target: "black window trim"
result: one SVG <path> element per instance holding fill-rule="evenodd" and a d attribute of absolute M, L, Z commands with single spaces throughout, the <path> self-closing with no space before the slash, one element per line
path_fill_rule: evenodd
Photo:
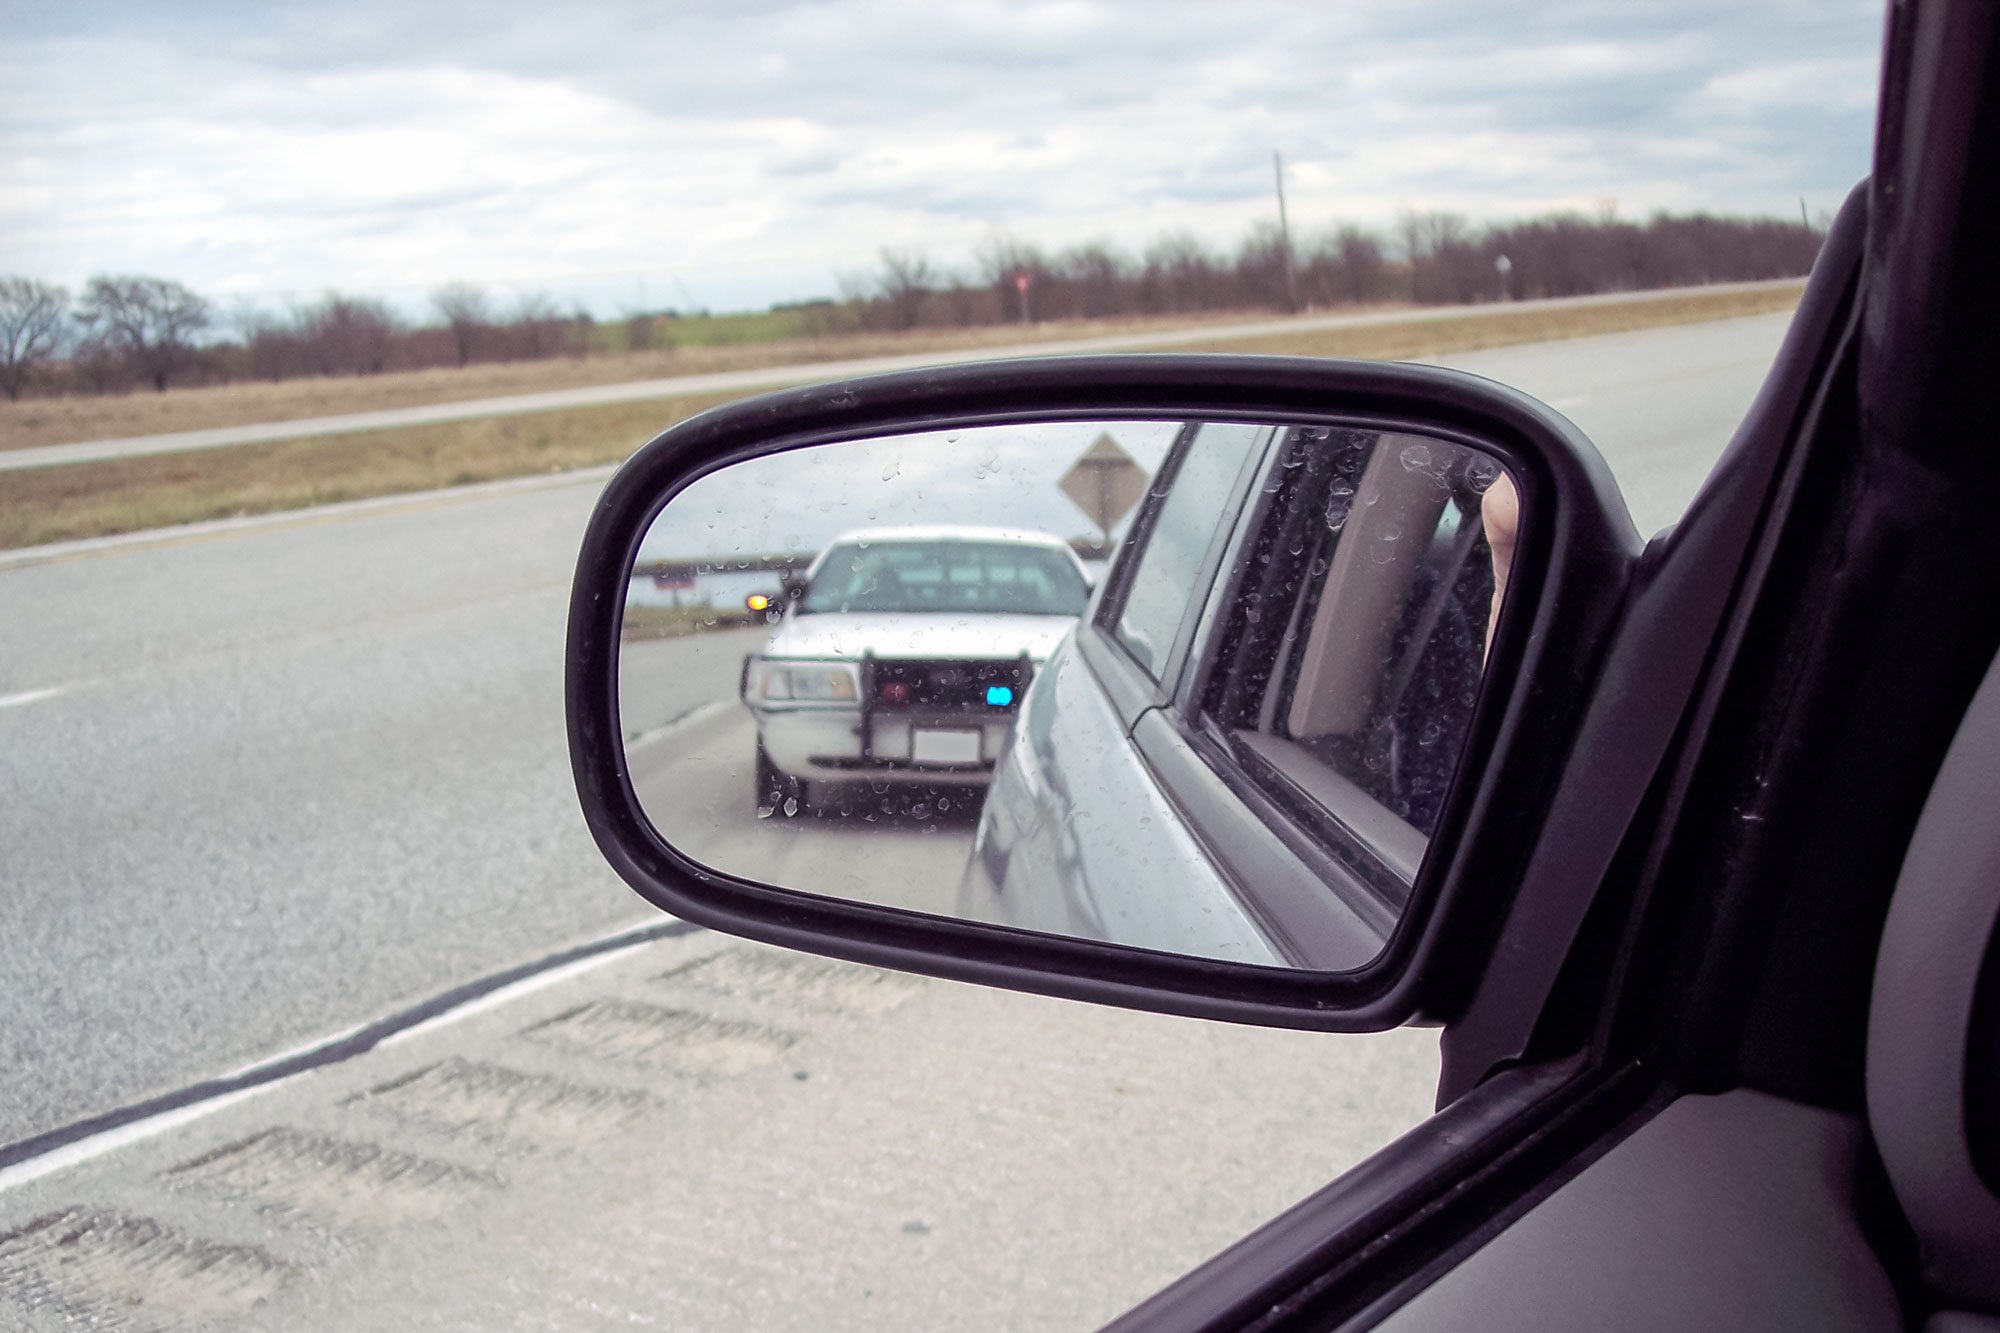
<path fill-rule="evenodd" d="M 1100 672 L 1129 732 L 1144 708 L 1158 706 L 1172 698 L 1191 658 L 1190 649 L 1200 623 L 1206 618 L 1225 555 L 1234 548 L 1237 533 L 1242 529 L 1246 496 L 1267 472 L 1273 444 L 1287 429 L 1270 423 L 1219 417 L 1191 420 L 1179 431 L 1107 576 L 1105 589 L 1078 635 L 1088 661 L 1100 665 L 1108 654 L 1120 663 L 1109 675 L 1127 677 L 1115 685 Z M 1195 575 L 1193 588 L 1210 590 L 1209 594 L 1191 599 L 1173 636 L 1157 679 L 1118 637 L 1115 626 L 1162 509 L 1177 480 L 1186 456 L 1203 428 L 1222 423 L 1262 428 L 1265 437 L 1251 447 L 1229 491 Z M 1133 688 L 1132 676 L 1146 683 L 1143 690 Z"/>

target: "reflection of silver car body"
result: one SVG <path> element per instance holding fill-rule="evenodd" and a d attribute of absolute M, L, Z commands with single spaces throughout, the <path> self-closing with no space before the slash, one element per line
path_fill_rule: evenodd
<path fill-rule="evenodd" d="M 1046 932 L 1242 962 L 1339 970 L 1361 966 L 1380 952 L 1418 870 L 1476 693 L 1490 569 L 1477 525 L 1479 482 L 1467 482 L 1469 453 L 1436 441 L 1356 432 L 1336 436 L 1213 423 L 1188 428 L 1091 608 L 1030 689 L 1016 734 L 990 785 L 960 893 L 957 915 Z M 1173 574 L 1148 580 L 1148 558 L 1179 543 Z M 1180 493 L 1179 528 L 1164 516 Z M 1233 713 L 1220 697 L 1241 685 Z"/>
<path fill-rule="evenodd" d="M 805 800 L 804 782 L 985 783 L 1008 737 L 1021 699 L 1036 670 L 1073 626 L 1087 596 L 1088 580 L 1072 549 L 1056 537 L 1010 530 L 952 526 L 872 529 L 845 534 L 827 547 L 807 570 L 804 594 L 792 604 L 761 651 L 746 660 L 742 696 L 758 722 L 758 801 L 783 804 L 788 794 Z"/>

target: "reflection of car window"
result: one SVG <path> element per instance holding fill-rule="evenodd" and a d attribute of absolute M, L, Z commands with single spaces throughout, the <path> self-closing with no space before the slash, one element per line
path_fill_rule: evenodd
<path fill-rule="evenodd" d="M 1261 613 L 1241 619 L 1230 636 L 1211 707 L 1253 774 L 1332 815 L 1341 835 L 1397 880 L 1408 883 L 1436 824 L 1476 703 L 1493 585 L 1490 556 L 1481 531 L 1479 497 L 1499 469 L 1482 456 L 1459 446 L 1410 436 L 1301 431 L 1288 444 L 1286 487 L 1250 557 L 1243 602 Z"/>
<path fill-rule="evenodd" d="M 1074 562 L 1061 550 L 1027 543 L 959 541 L 915 542 L 855 542 L 834 546 L 819 567 L 799 608 L 801 613 L 860 612 L 916 612 L 1078 615 L 1084 606 L 1089 592 Z"/>
<path fill-rule="evenodd" d="M 1203 425 L 1187 443 L 1166 484 L 1168 488 L 1153 521 L 1116 622 L 1115 636 L 1150 674 L 1157 678 L 1189 605 L 1193 585 L 1218 524 L 1233 516 L 1225 513 L 1232 487 L 1253 447 L 1269 433 L 1266 426 L 1212 423 Z"/>

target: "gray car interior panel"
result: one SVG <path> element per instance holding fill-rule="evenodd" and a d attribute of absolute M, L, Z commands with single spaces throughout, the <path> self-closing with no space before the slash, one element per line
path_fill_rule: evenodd
<path fill-rule="evenodd" d="M 1931 1316 L 1923 1326 L 1924 1333 L 2000 1333 L 2000 1316 L 1988 1316 L 1958 1311 L 1948 1311 Z"/>
<path fill-rule="evenodd" d="M 1474 1327 L 1490 1330 L 1609 1326 L 1631 1329 L 1899 1327 L 1896 1295 L 1855 1221 L 1855 1172 L 1869 1134 L 1917 1240 L 1925 1285 L 1916 1312 L 1926 1333 L 2000 1333 L 2000 1198 L 1976 1168 L 1973 1136 L 2000 1128 L 1969 1123 L 1968 1063 L 1993 1047 L 1990 1012 L 1976 1006 L 2000 917 L 2000 662 L 1996 660 L 1970 706 L 1932 788 L 1903 864 L 1879 949 L 1867 1040 L 1867 1122 L 1748 1091 L 1681 1098 L 1383 1323 L 1398 1330 Z"/>
<path fill-rule="evenodd" d="M 1286 729 L 1295 737 L 1353 734 L 1367 723 L 1393 658 L 1392 645 L 1402 605 L 1420 568 L 1408 553 L 1415 540 L 1403 541 L 1402 536 L 1434 530 L 1449 496 L 1426 471 L 1406 469 L 1399 460 L 1400 444 L 1418 442 L 1417 437 L 1382 435 L 1357 483 L 1352 505 L 1334 552 L 1301 662 Z"/>
<path fill-rule="evenodd" d="M 1683 1096 L 1379 1325 L 1396 1331 L 1478 1329 L 1485 1333 L 1544 1333 L 1552 1329 L 1689 1330 L 1741 1329 L 1814 1331 L 1899 1329 L 1904 1327 L 1895 1290 L 1856 1223 L 1857 1180 L 1867 1133 L 1861 1119 L 1741 1089 L 1717 1096 Z"/>
<path fill-rule="evenodd" d="M 1885 923 L 1871 1002 L 1866 1070 L 1868 1114 L 1886 1172 L 1918 1239 L 1928 1308 L 2000 1314 L 2000 1199 L 1977 1169 L 1972 1135 L 2000 1133 L 2000 1125 L 1969 1123 L 1968 1065 L 1975 1053 L 1994 1050 L 1994 1032 L 1974 1030 L 1975 1001 L 2000 915 L 2000 660 L 1995 661 L 1971 704 L 1932 787 L 1909 848 Z"/>

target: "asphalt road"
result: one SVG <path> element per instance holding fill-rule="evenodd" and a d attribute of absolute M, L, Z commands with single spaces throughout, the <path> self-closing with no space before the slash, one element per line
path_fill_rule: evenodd
<path fill-rule="evenodd" d="M 131 543 L 0 570 L 0 976 L 8 1020 L 0 1026 L 0 1144 L 306 1043 L 455 982 L 652 916 L 603 866 L 576 811 L 563 739 L 560 692 L 563 618 L 576 542 L 602 476 L 585 480 L 278 521 L 198 538 Z M 1671 521 L 1697 485 L 1759 383 L 1786 321 L 1766 317 L 1461 356 L 1452 363 L 1519 384 L 1564 409 L 1605 446 L 1645 529 Z M 684 676 L 689 698 L 733 693 L 739 648 Z"/>

